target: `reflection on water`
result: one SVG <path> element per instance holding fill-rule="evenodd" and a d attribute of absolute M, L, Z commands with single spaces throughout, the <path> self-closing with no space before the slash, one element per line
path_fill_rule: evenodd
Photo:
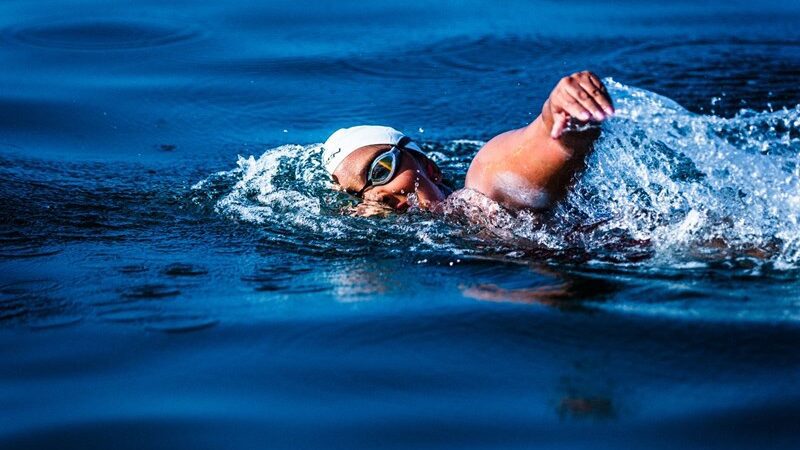
<path fill-rule="evenodd" d="M 473 285 L 463 285 L 461 289 L 464 296 L 478 300 L 494 302 L 508 302 L 526 304 L 537 304 L 554 307 L 564 311 L 579 311 L 588 312 L 594 309 L 593 305 L 604 301 L 614 292 L 622 287 L 606 281 L 570 276 L 559 276 L 550 284 L 528 287 L 505 288 L 492 283 Z"/>
<path fill-rule="evenodd" d="M 613 389 L 607 385 L 602 385 L 603 379 L 591 379 L 586 376 L 602 377 L 587 367 L 585 362 L 575 364 L 576 373 L 571 376 L 562 376 L 557 391 L 562 394 L 557 403 L 556 410 L 561 420 L 592 420 L 596 421 L 617 419 L 619 414 L 619 406 L 615 404 L 614 399 L 609 392 Z"/>
<path fill-rule="evenodd" d="M 567 395 L 559 403 L 558 410 L 559 414 L 563 416 L 569 415 L 578 418 L 585 418 L 606 419 L 615 417 L 612 403 L 610 399 L 602 397 L 589 397 L 575 396 Z"/>
<path fill-rule="evenodd" d="M 591 278 L 565 273 L 559 273 L 543 267 L 532 269 L 539 277 L 531 277 L 536 285 L 532 286 L 527 286 L 518 280 L 513 287 L 502 287 L 493 283 L 470 285 L 465 284 L 460 287 L 464 296 L 478 300 L 494 302 L 508 302 L 524 304 L 538 304 L 553 307 L 563 311 L 582 312 L 589 312 L 595 309 L 594 305 L 601 303 L 612 297 L 614 293 L 623 287 L 619 284 L 606 280 Z"/>
<path fill-rule="evenodd" d="M 400 283 L 404 282 L 404 275 L 387 273 L 387 269 L 376 262 L 364 261 L 363 265 L 348 268 L 344 268 L 333 275 L 334 295 L 337 301 L 347 303 L 374 300 L 387 293 L 390 287 L 396 289 Z"/>

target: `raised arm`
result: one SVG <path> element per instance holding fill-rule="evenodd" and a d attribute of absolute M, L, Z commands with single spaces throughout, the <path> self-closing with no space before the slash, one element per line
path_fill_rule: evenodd
<path fill-rule="evenodd" d="M 484 145 L 472 161 L 466 177 L 465 187 L 475 190 L 510 208 L 543 209 L 564 196 L 574 173 L 583 167 L 584 159 L 600 133 L 598 127 L 590 127 L 583 131 L 572 131 L 565 129 L 570 121 L 581 125 L 591 122 L 600 122 L 614 113 L 612 103 L 605 87 L 596 75 L 589 72 L 580 72 L 561 79 L 543 105 L 542 112 L 529 126 L 499 134 Z"/>

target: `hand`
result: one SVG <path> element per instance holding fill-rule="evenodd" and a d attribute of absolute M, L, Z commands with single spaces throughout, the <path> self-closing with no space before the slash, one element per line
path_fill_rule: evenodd
<path fill-rule="evenodd" d="M 596 75 L 588 71 L 584 71 L 562 78 L 553 90 L 543 107 L 543 117 L 547 125 L 551 125 L 550 136 L 556 140 L 562 135 L 570 119 L 585 123 L 591 120 L 599 122 L 614 114 L 614 109 L 610 98 L 605 87 Z"/>

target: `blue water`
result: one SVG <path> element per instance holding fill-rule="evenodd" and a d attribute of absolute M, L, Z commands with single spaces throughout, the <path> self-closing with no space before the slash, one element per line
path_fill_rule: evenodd
<path fill-rule="evenodd" d="M 800 131 L 800 37 L 800 3 L 678 2 L 657 6 L 625 1 L 561 2 L 286 2 L 4 1 L 0 6 L 0 397 L 0 447 L 5 448 L 671 448 L 796 448 L 800 440 Z M 618 107 L 568 198 L 547 214 L 510 213 L 463 190 L 438 210 L 365 218 L 349 215 L 355 201 L 331 189 L 318 162 L 320 142 L 339 127 L 364 123 L 390 124 L 418 139 L 459 186 L 477 148 L 496 133 L 529 123 L 560 76 L 589 68 L 605 79 Z"/>

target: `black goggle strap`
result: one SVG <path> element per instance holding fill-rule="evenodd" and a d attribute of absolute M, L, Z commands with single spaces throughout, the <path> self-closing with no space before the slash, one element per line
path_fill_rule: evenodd
<path fill-rule="evenodd" d="M 398 147 L 405 150 L 405 146 L 411 142 L 412 140 L 411 138 L 407 136 L 403 136 L 394 146 Z"/>

